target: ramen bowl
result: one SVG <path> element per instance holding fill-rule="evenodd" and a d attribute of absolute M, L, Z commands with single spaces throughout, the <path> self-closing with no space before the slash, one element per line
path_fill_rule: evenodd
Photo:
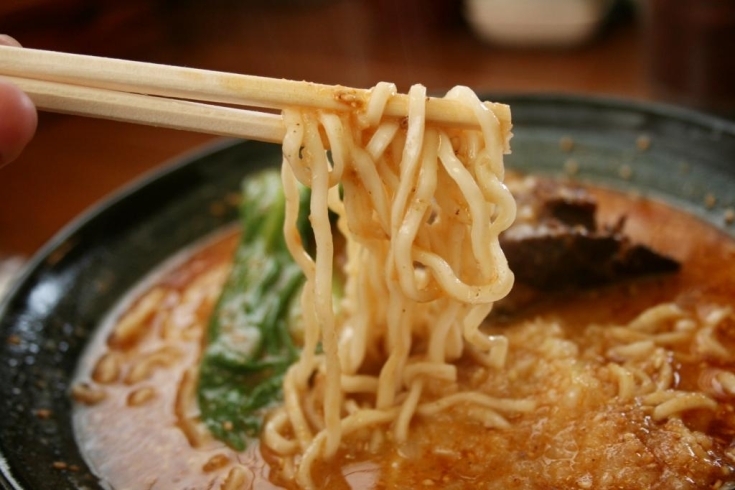
<path fill-rule="evenodd" d="M 79 358 L 96 328 L 127 292 L 164 261 L 202 238 L 236 222 L 236 208 L 231 197 L 251 172 L 281 164 L 279 146 L 241 141 L 224 141 L 184 157 L 122 190 L 68 225 L 32 259 L 20 280 L 0 306 L 0 468 L 4 486 L 13 489 L 87 489 L 104 488 L 87 465 L 74 435 L 70 389 Z M 726 121 L 672 107 L 614 100 L 557 96 L 485 96 L 511 105 L 513 114 L 513 153 L 507 159 L 508 168 L 548 175 L 565 175 L 599 185 L 660 199 L 687 211 L 734 237 L 735 179 L 735 125 Z"/>

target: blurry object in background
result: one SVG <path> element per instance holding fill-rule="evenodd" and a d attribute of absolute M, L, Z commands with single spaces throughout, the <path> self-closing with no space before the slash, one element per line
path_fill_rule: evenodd
<path fill-rule="evenodd" d="M 465 0 L 465 17 L 472 28 L 481 39 L 494 43 L 505 45 L 531 47 L 567 47 L 581 44 L 593 37 L 600 27 L 613 4 L 613 0 Z"/>
<path fill-rule="evenodd" d="M 735 117 L 735 0 L 647 0 L 642 3 L 646 29 L 648 65 L 651 87 L 654 96 L 670 102 L 683 104 L 729 117 Z"/>
<path fill-rule="evenodd" d="M 166 32 L 165 0 L 0 0 L 0 32 L 10 34 L 28 47 L 78 53 L 111 56 L 130 56 L 145 55 L 146 51 L 157 43 Z"/>

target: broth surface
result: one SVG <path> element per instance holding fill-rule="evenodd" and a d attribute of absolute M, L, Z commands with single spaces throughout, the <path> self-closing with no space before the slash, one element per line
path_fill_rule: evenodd
<path fill-rule="evenodd" d="M 611 328 L 628 324 L 649 307 L 674 302 L 692 318 L 705 318 L 708 314 L 734 306 L 735 276 L 735 241 L 698 219 L 664 204 L 594 187 L 599 204 L 601 221 L 612 224 L 625 213 L 627 235 L 683 262 L 681 272 L 545 300 L 507 323 L 487 327 L 489 331 L 505 333 L 511 344 L 505 369 L 494 374 L 465 358 L 459 360 L 460 385 L 500 397 L 535 399 L 537 408 L 531 413 L 512 416 L 510 429 L 490 429 L 470 420 L 460 420 L 448 410 L 430 419 L 419 416 L 412 422 L 409 443 L 398 447 L 387 440 L 376 454 L 349 437 L 335 460 L 318 464 L 316 479 L 325 488 L 719 488 L 733 478 L 735 421 L 733 396 L 717 393 L 718 409 L 685 411 L 684 415 L 655 421 L 650 409 L 634 399 L 621 400 L 618 381 L 609 374 L 610 352 L 615 346 Z M 240 455 L 208 436 L 196 419 L 197 409 L 191 390 L 208 315 L 227 274 L 238 235 L 231 231 L 165 266 L 126 299 L 97 335 L 80 366 L 76 397 L 88 403 L 77 403 L 75 426 L 80 446 L 94 472 L 113 489 L 220 488 L 235 468 L 245 475 L 246 488 L 266 489 L 289 485 L 280 475 L 279 460 L 254 443 Z M 667 346 L 677 390 L 699 391 L 712 370 L 735 372 L 735 363 L 696 355 L 688 344 Z M 735 320 L 731 314 L 718 332 L 719 340 L 735 353 Z"/>

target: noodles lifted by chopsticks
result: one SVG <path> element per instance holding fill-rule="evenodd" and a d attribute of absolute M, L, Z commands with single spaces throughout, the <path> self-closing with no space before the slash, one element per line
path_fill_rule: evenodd
<path fill-rule="evenodd" d="M 263 442 L 284 458 L 300 486 L 314 487 L 310 469 L 316 459 L 334 456 L 343 438 L 360 431 L 377 448 L 388 429 L 397 442 L 406 441 L 412 416 L 460 407 L 483 409 L 466 411 L 491 426 L 508 425 L 501 412 L 529 411 L 534 407 L 524 401 L 491 399 L 482 393 L 448 391 L 452 396 L 436 394 L 427 388 L 428 381 L 456 382 L 455 360 L 465 353 L 492 369 L 503 367 L 507 346 L 505 337 L 484 335 L 478 328 L 496 301 L 508 293 L 514 279 L 498 243 L 498 235 L 513 222 L 516 210 L 513 198 L 503 183 L 503 158 L 510 135 L 491 111 L 466 87 L 455 87 L 445 97 L 473 109 L 478 122 L 477 130 L 447 128 L 425 123 L 425 87 L 416 85 L 409 92 L 409 113 L 405 122 L 381 117 L 386 103 L 396 89 L 391 83 L 375 86 L 364 112 L 338 114 L 317 110 L 283 110 L 287 130 L 284 141 L 282 175 L 287 201 L 285 231 L 288 247 L 308 278 L 301 297 L 304 328 L 304 347 L 301 359 L 290 368 L 284 380 L 285 404 L 268 419 Z M 338 214 L 338 228 L 347 239 L 345 297 L 335 304 L 332 287 L 334 248 L 329 212 Z M 295 225 L 299 207 L 298 183 L 311 188 L 310 219 L 317 239 L 314 258 L 304 250 Z M 331 151 L 324 150 L 323 134 Z"/>

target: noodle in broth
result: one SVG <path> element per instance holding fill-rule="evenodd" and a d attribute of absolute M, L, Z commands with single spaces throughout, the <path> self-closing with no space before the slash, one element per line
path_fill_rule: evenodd
<path fill-rule="evenodd" d="M 311 465 L 316 458 L 331 458 L 338 449 L 343 435 L 370 428 L 373 443 L 378 446 L 385 426 L 390 425 L 395 441 L 404 442 L 415 411 L 440 410 L 460 402 L 489 407 L 498 403 L 479 393 L 469 392 L 429 402 L 422 395 L 424 382 L 432 377 L 454 382 L 457 374 L 452 363 L 470 347 L 481 364 L 502 369 L 507 348 L 505 337 L 482 334 L 478 328 L 495 301 L 508 294 L 513 278 L 497 239 L 515 218 L 515 201 L 503 181 L 503 154 L 509 134 L 503 134 L 499 120 L 467 87 L 457 87 L 446 96 L 473 109 L 478 120 L 479 130 L 452 131 L 425 125 L 425 88 L 415 85 L 409 93 L 407 128 L 400 132 L 397 121 L 382 122 L 382 107 L 396 88 L 385 83 L 376 87 L 363 117 L 355 113 L 341 117 L 316 111 L 283 111 L 288 133 L 283 146 L 284 161 L 282 173 L 287 202 L 286 238 L 290 250 L 308 278 L 302 296 L 305 343 L 301 359 L 288 371 L 284 384 L 285 402 L 265 428 L 264 443 L 282 456 L 301 455 L 295 477 L 304 488 L 312 488 Z M 347 239 L 346 294 L 338 317 L 332 300 L 333 246 L 329 210 L 339 215 L 338 227 Z M 316 255 L 313 259 L 304 251 L 295 223 L 299 201 L 296 181 L 311 188 L 310 219 L 316 238 Z M 313 372 L 324 378 L 322 396 L 309 397 Z M 333 159 L 330 163 L 321 141 L 320 128 L 326 133 Z M 503 419 L 496 411 L 486 407 L 485 423 Z M 505 408 L 531 410 L 534 404 L 511 402 Z M 381 366 L 378 373 L 365 372 L 364 363 Z M 320 341 L 324 354 L 314 354 Z M 343 184 L 343 200 L 337 186 Z M 359 392 L 361 402 L 351 396 Z"/>

